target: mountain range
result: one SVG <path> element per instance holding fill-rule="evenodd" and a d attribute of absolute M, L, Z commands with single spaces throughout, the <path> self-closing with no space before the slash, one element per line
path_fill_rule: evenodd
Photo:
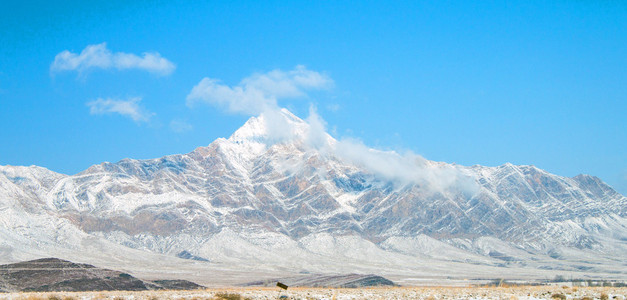
<path fill-rule="evenodd" d="M 356 141 L 333 139 L 314 119 L 303 120 L 284 109 L 276 114 L 252 117 L 228 139 L 220 138 L 189 153 L 145 160 L 125 159 L 116 163 L 104 162 L 75 175 L 60 174 L 41 167 L 0 166 L 0 264 L 53 256 L 75 261 L 94 263 L 145 277 L 172 274 L 206 285 L 239 283 L 291 275 L 354 273 L 385 275 L 400 284 L 421 284 L 433 281 L 495 278 L 534 279 L 565 275 L 571 277 L 600 277 L 618 280 L 627 280 L 627 199 L 595 176 L 579 175 L 571 178 L 554 175 L 533 166 L 505 164 L 497 167 L 467 166 L 430 161 L 414 154 L 371 149 Z"/>

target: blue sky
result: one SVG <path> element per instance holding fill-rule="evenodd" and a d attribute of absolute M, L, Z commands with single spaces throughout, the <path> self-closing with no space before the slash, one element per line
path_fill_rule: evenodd
<path fill-rule="evenodd" d="M 531 164 L 558 175 L 569 176 L 585 173 L 597 176 L 627 195 L 627 3 L 620 1 L 481 1 L 410 1 L 406 2 L 370 1 L 321 2 L 313 1 L 176 1 L 104 1 L 100 3 L 93 1 L 1 1 L 0 6 L 0 122 L 0 165 L 38 165 L 71 175 L 103 161 L 117 161 L 126 157 L 142 159 L 187 152 L 231 134 L 250 116 L 214 105 L 187 105 L 189 92 L 205 77 L 217 79 L 224 85 L 237 86 L 243 78 L 276 70 L 291 71 L 301 65 L 330 79 L 332 84 L 303 95 L 278 99 L 278 103 L 305 119 L 310 105 L 314 103 L 333 136 L 359 138 L 367 145 L 383 149 L 411 150 L 429 159 L 469 165 Z M 77 62 L 81 52 L 91 46 L 99 48 L 106 61 Z M 66 58 L 55 65 L 55 58 L 64 53 Z"/>

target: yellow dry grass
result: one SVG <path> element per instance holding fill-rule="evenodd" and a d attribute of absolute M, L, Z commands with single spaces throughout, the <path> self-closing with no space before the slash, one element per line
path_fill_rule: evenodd
<path fill-rule="evenodd" d="M 86 300 L 97 299 L 180 299 L 215 300 L 266 299 L 279 299 L 282 295 L 290 299 L 335 299 L 339 300 L 346 299 L 448 299 L 515 299 L 519 300 L 530 299 L 607 299 L 627 300 L 627 288 L 599 287 L 578 287 L 574 288 L 554 286 L 512 286 L 510 287 L 404 287 L 382 288 L 345 289 L 323 288 L 290 288 L 286 291 L 275 288 L 222 288 L 186 291 L 155 291 L 133 292 L 118 291 L 102 292 L 63 292 L 41 293 L 16 293 L 0 294 L 0 299 L 48 300 L 59 299 L 82 299 Z"/>

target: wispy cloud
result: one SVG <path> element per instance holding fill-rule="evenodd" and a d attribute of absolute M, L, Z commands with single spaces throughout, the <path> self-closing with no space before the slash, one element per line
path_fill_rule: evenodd
<path fill-rule="evenodd" d="M 218 80 L 206 77 L 197 84 L 187 96 L 187 105 L 192 107 L 195 103 L 203 102 L 218 106 L 226 109 L 230 112 L 251 115 L 257 115 L 265 111 L 278 109 L 277 100 L 288 98 L 298 98 L 306 96 L 306 91 L 324 89 L 332 86 L 333 82 L 327 75 L 314 71 L 309 70 L 304 66 L 300 65 L 289 71 L 275 70 L 265 73 L 254 74 L 243 79 L 238 85 L 230 86 L 223 84 Z"/>
<path fill-rule="evenodd" d="M 94 115 L 111 114 L 119 114 L 123 116 L 131 118 L 134 122 L 148 122 L 150 118 L 155 114 L 148 111 L 139 105 L 139 102 L 143 99 L 140 97 L 134 97 L 127 100 L 123 100 L 107 98 L 108 99 L 99 98 L 93 101 L 87 102 L 86 104 L 90 109 L 90 114 Z"/>
<path fill-rule="evenodd" d="M 334 104 L 329 104 L 326 106 L 327 110 L 328 110 L 332 112 L 336 112 L 340 110 L 340 105 L 336 103 L 332 103 Z"/>
<path fill-rule="evenodd" d="M 189 131 L 193 129 L 192 125 L 186 121 L 177 119 L 175 119 L 171 121 L 169 125 L 171 130 L 179 133 Z"/>
<path fill-rule="evenodd" d="M 144 70 L 159 75 L 167 75 L 172 73 L 176 67 L 172 62 L 162 57 L 158 52 L 145 52 L 140 56 L 131 53 L 117 52 L 114 53 L 107 49 L 106 42 L 101 44 L 89 45 L 79 54 L 65 50 L 56 55 L 55 59 L 50 67 L 51 73 L 66 71 L 76 71 L 80 73 L 90 69 L 117 69 L 121 70 L 130 69 L 137 69 Z"/>

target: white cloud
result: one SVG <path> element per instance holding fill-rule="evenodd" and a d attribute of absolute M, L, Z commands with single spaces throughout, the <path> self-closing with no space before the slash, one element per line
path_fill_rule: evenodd
<path fill-rule="evenodd" d="M 335 145 L 335 154 L 344 160 L 363 167 L 374 174 L 386 179 L 403 185 L 410 184 L 417 184 L 429 191 L 434 191 L 441 192 L 453 188 L 472 195 L 476 193 L 478 187 L 474 179 L 468 174 L 466 174 L 452 165 L 430 161 L 421 156 L 408 151 L 402 155 L 394 151 L 383 151 L 370 148 L 366 146 L 358 140 L 350 139 L 344 139 L 339 141 Z"/>
<path fill-rule="evenodd" d="M 143 99 L 140 97 L 134 97 L 127 100 L 121 100 L 108 98 L 106 99 L 98 98 L 97 100 L 91 101 L 85 104 L 90 108 L 90 114 L 94 115 L 109 114 L 118 114 L 130 118 L 136 122 L 146 122 L 155 114 L 146 110 L 139 105 L 139 102 Z"/>
<path fill-rule="evenodd" d="M 331 87 L 333 81 L 327 76 L 318 72 L 309 70 L 304 65 L 299 65 L 290 71 L 275 70 L 262 74 L 257 73 L 247 78 L 243 79 L 240 85 L 245 87 L 246 89 L 262 91 L 266 96 L 277 98 L 293 98 L 305 96 L 304 90 L 312 90 Z"/>
<path fill-rule="evenodd" d="M 276 106 L 276 98 L 266 97 L 261 91 L 254 89 L 248 89 L 240 86 L 230 87 L 219 83 L 216 79 L 204 78 L 195 86 L 187 97 L 187 104 L 190 106 L 197 102 L 205 102 L 225 108 L 231 112 L 241 113 L 249 115 L 257 115 L 269 108 Z"/>
<path fill-rule="evenodd" d="M 186 121 L 182 120 L 175 119 L 171 121 L 169 125 L 171 130 L 175 132 L 184 132 L 189 131 L 193 129 L 193 126 Z"/>
<path fill-rule="evenodd" d="M 79 54 L 65 50 L 56 55 L 54 62 L 50 66 L 51 72 L 72 71 L 77 71 L 81 73 L 89 69 L 99 68 L 104 69 L 109 69 L 113 68 L 121 70 L 130 69 L 139 69 L 160 75 L 167 75 L 172 73 L 176 67 L 174 64 L 156 52 L 147 52 L 140 56 L 135 54 L 120 52 L 112 53 L 106 46 L 106 42 L 101 44 L 89 45 Z"/>
<path fill-rule="evenodd" d="M 327 123 L 317 112 L 315 105 L 310 105 L 309 111 L 309 115 L 306 120 L 308 129 L 305 136 L 305 143 L 312 147 L 316 149 L 324 149 L 324 147 L 328 146 L 328 138 L 329 136 L 326 131 L 326 127 Z"/>
<path fill-rule="evenodd" d="M 277 100 L 288 98 L 298 98 L 306 96 L 305 91 L 330 88 L 334 82 L 326 75 L 310 70 L 300 65 L 289 71 L 275 70 L 261 74 L 254 74 L 244 79 L 236 86 L 223 85 L 219 80 L 206 77 L 199 82 L 187 96 L 187 105 L 191 106 L 198 102 L 204 102 L 224 108 L 233 113 L 240 113 L 248 115 L 257 115 L 270 110 L 278 110 Z"/>

